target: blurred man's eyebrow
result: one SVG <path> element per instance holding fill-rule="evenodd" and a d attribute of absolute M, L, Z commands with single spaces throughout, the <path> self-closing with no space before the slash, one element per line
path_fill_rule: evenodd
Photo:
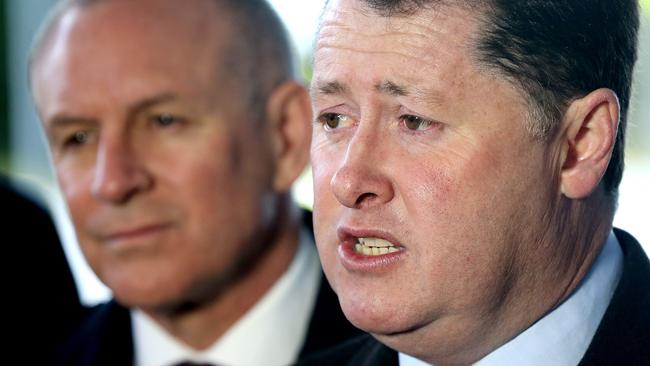
<path fill-rule="evenodd" d="M 97 122 L 94 118 L 90 118 L 78 116 L 68 115 L 62 113 L 57 115 L 50 119 L 46 125 L 46 130 L 49 131 L 54 130 L 60 128 L 65 128 L 71 126 L 78 126 L 82 125 L 87 126 L 94 126 Z"/>
<path fill-rule="evenodd" d="M 49 130 L 71 126 L 77 126 L 81 125 L 90 126 L 96 125 L 98 122 L 97 118 L 81 116 L 82 115 L 77 116 L 65 113 L 60 113 L 51 118 L 47 125 L 47 130 Z M 176 94 L 170 92 L 166 92 L 150 97 L 146 98 L 135 103 L 128 107 L 129 115 L 135 114 L 141 111 L 156 105 L 172 101 L 178 98 Z"/>
<path fill-rule="evenodd" d="M 134 114 L 138 112 L 146 109 L 156 105 L 172 101 L 178 98 L 177 94 L 170 92 L 165 92 L 154 96 L 146 98 L 135 103 L 131 105 L 128 109 L 130 114 Z"/>

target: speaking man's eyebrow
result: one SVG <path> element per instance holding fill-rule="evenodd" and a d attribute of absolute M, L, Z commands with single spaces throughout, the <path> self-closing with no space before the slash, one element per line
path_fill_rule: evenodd
<path fill-rule="evenodd" d="M 330 95 L 349 94 L 349 88 L 344 84 L 340 82 L 336 81 L 327 81 L 325 82 L 316 82 L 311 88 L 310 93 L 312 97 L 321 94 L 326 95 Z"/>
<path fill-rule="evenodd" d="M 379 93 L 397 97 L 410 97 L 428 104 L 441 105 L 444 99 L 443 94 L 434 89 L 424 88 L 416 86 L 408 87 L 392 81 L 386 80 L 375 85 L 375 90 Z"/>
<path fill-rule="evenodd" d="M 409 94 L 406 87 L 397 84 L 391 81 L 384 81 L 375 85 L 375 90 L 383 94 L 388 94 L 394 96 L 408 96 Z"/>
<path fill-rule="evenodd" d="M 392 96 L 405 97 L 407 96 L 424 103 L 436 105 L 442 105 L 445 98 L 443 94 L 439 90 L 412 86 L 414 87 L 408 87 L 393 81 L 385 80 L 374 85 L 375 91 L 381 94 L 386 94 Z M 311 88 L 310 93 L 313 99 L 320 95 L 341 95 L 350 94 L 350 90 L 347 85 L 338 81 L 328 81 L 320 82 L 316 81 Z"/>
<path fill-rule="evenodd" d="M 375 89 L 380 93 L 398 97 L 409 97 L 414 100 L 430 105 L 434 105 L 438 106 L 443 105 L 444 98 L 444 94 L 437 89 L 418 86 L 405 86 L 392 81 L 387 80 L 375 85 Z"/>

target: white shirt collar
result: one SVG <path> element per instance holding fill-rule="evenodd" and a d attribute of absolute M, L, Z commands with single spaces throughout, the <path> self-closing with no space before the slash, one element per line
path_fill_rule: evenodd
<path fill-rule="evenodd" d="M 584 355 L 610 302 L 621 275 L 623 267 L 623 255 L 618 241 L 611 231 L 609 236 L 600 254 L 581 283 L 569 298 L 526 330 L 473 365 L 476 366 L 494 366 L 523 365 L 532 366 L 577 365 Z M 419 366 L 428 364 L 400 352 L 399 361 L 400 366 Z"/>
<path fill-rule="evenodd" d="M 305 337 L 315 304 L 320 278 L 320 267 L 316 250 L 310 234 L 304 229 L 301 230 L 298 250 L 288 269 L 260 300 L 219 339 L 209 348 L 200 352 L 194 350 L 172 337 L 152 319 L 140 310 L 136 309 L 131 311 L 136 366 L 169 366 L 181 361 L 210 362 L 221 365 L 249 366 L 260 365 L 288 365 L 296 360 Z"/>

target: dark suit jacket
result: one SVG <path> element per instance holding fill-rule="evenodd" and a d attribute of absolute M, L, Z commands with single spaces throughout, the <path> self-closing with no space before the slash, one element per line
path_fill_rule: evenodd
<path fill-rule="evenodd" d="M 4 177 L 0 176 L 0 201 L 4 212 L 2 223 L 3 268 L 6 274 L 3 298 L 6 304 L 3 332 L 8 335 L 9 343 L 2 352 L 5 360 L 29 358 L 29 364 L 49 364 L 59 341 L 67 337 L 81 317 L 83 309 L 79 301 L 74 281 L 56 231 L 48 212 L 33 201 L 15 190 Z"/>
<path fill-rule="evenodd" d="M 630 234 L 615 228 L 615 234 L 621 246 L 624 256 L 624 265 L 622 275 L 609 306 L 585 355 L 579 365 L 584 366 L 613 365 L 650 365 L 650 262 L 637 241 Z M 365 334 L 299 362 L 299 365 L 310 365 L 388 366 L 399 365 L 397 352 L 383 345 L 369 335 Z"/>
<path fill-rule="evenodd" d="M 129 310 L 113 301 L 95 307 L 91 310 L 81 326 L 62 349 L 56 364 L 63 365 L 93 365 L 120 366 L 133 364 L 133 346 L 131 322 Z M 310 321 L 307 334 L 300 351 L 299 358 L 333 346 L 346 340 L 362 334 L 362 332 L 350 324 L 341 311 L 337 297 L 321 273 L 319 289 L 314 309 Z M 310 215 L 306 214 L 304 224 L 308 227 L 309 232 L 313 232 Z"/>
<path fill-rule="evenodd" d="M 132 332 L 129 310 L 113 301 L 106 303 L 93 308 L 79 330 L 75 333 L 63 350 L 62 355 L 56 363 L 62 365 L 101 365 L 112 366 L 133 365 L 133 357 Z M 322 277 L 315 308 L 310 321 L 306 338 L 301 349 L 300 358 L 313 353 L 333 346 L 341 342 L 359 335 L 362 332 L 355 328 L 347 321 L 339 307 L 338 299 L 323 276 Z"/>

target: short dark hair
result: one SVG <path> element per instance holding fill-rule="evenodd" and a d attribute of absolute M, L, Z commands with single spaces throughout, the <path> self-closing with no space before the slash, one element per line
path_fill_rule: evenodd
<path fill-rule="evenodd" d="M 639 10 L 637 0 L 586 0 L 582 1 L 564 0 L 467 0 L 456 2 L 445 0 L 363 0 L 368 7 L 384 16 L 399 15 L 410 15 L 425 7 L 437 4 L 458 5 L 481 9 L 480 19 L 484 26 L 476 41 L 476 57 L 479 63 L 503 74 L 522 90 L 530 103 L 533 117 L 529 127 L 535 137 L 545 139 L 552 135 L 571 101 L 601 87 L 612 89 L 619 98 L 621 110 L 617 137 L 611 160 L 603 179 L 605 192 L 615 200 L 623 173 L 626 120 L 630 96 L 633 69 L 637 56 L 637 36 L 639 25 Z"/>
<path fill-rule="evenodd" d="M 231 78 L 238 86 L 254 118 L 264 119 L 266 101 L 274 89 L 282 82 L 297 77 L 294 62 L 294 57 L 290 40 L 282 22 L 271 6 L 264 0 L 212 0 L 216 13 L 224 12 L 224 21 L 229 24 L 232 37 L 225 44 L 216 65 L 222 70 L 224 75 Z M 84 8 L 112 0 L 62 0 L 52 10 L 42 25 L 32 48 L 30 64 L 39 58 L 51 32 L 65 12 L 74 7 Z"/>

